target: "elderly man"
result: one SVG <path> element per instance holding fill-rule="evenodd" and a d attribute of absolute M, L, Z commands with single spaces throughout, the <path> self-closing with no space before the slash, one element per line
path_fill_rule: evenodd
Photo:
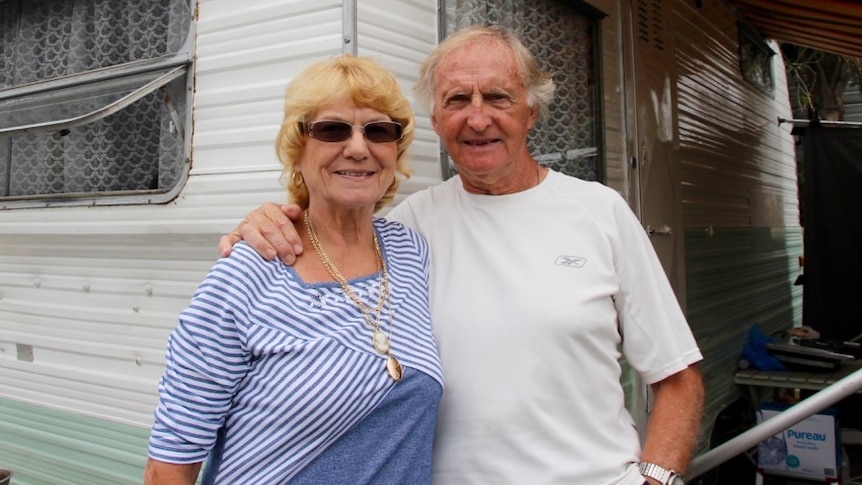
<path fill-rule="evenodd" d="M 554 84 L 519 40 L 504 29 L 477 26 L 459 31 L 441 43 L 423 64 L 416 93 L 429 104 L 432 124 L 455 164 L 460 175 L 409 197 L 386 216 L 423 233 L 432 248 L 431 287 L 432 323 L 444 370 L 445 386 L 435 437 L 433 480 L 438 485 L 489 484 L 608 484 L 631 485 L 680 483 L 696 442 L 703 399 L 703 385 L 695 364 L 702 358 L 661 266 L 637 218 L 616 192 L 598 183 L 582 181 L 541 167 L 527 151 L 527 134 L 553 97 Z M 300 248 L 290 219 L 296 209 L 269 203 L 256 210 L 218 245 L 224 254 L 242 237 L 266 256 L 290 262 Z M 620 384 L 622 355 L 654 390 L 654 402 L 643 449 Z"/>

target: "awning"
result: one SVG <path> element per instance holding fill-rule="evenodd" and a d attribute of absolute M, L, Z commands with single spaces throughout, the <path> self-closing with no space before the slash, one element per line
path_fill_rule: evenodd
<path fill-rule="evenodd" d="M 862 58 L 862 1 L 812 0 L 729 0 L 731 4 L 768 38 L 825 51 Z"/>

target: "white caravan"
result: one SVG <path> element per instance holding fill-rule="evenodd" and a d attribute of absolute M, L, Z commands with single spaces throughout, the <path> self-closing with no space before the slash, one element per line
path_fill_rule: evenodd
<path fill-rule="evenodd" d="M 422 59 L 447 32 L 471 23 L 503 24 L 521 33 L 546 68 L 555 72 L 560 89 L 549 118 L 540 124 L 529 142 L 539 161 L 557 170 L 604 182 L 624 195 L 648 229 L 704 352 L 709 404 L 704 422 L 706 448 L 715 415 L 738 397 L 731 377 L 751 322 L 759 322 L 767 331 L 799 324 L 801 292 L 793 286 L 801 245 L 792 136 L 776 119 L 790 117 L 783 67 L 775 46 L 752 34 L 723 0 L 459 1 L 427 0 L 134 0 L 0 0 L 0 332 L 0 467 L 14 470 L 13 485 L 140 483 L 166 338 L 197 285 L 217 257 L 217 239 L 260 202 L 285 200 L 272 143 L 281 119 L 284 88 L 291 77 L 312 62 L 344 52 L 374 57 L 395 72 L 409 94 Z M 444 180 L 453 173 L 425 114 L 417 106 L 417 135 L 410 154 L 415 174 L 399 197 Z M 626 377 L 633 412 L 643 421 L 647 399 L 638 380 Z"/>

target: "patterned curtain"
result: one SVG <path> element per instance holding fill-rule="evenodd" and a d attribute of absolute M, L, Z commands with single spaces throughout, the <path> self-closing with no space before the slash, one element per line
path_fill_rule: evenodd
<path fill-rule="evenodd" d="M 460 28 L 474 24 L 499 25 L 518 33 L 544 70 L 554 73 L 557 91 L 548 116 L 537 124 L 528 139 L 530 150 L 539 162 L 558 171 L 588 180 L 597 180 L 599 172 L 598 99 L 595 34 L 596 22 L 559 0 L 450 0 L 446 5 L 447 32 L 451 33 Z"/>
<path fill-rule="evenodd" d="M 168 98 L 166 90 L 158 90 L 117 113 L 90 124 L 59 132 L 29 134 L 0 138 L 0 196 L 62 194 L 159 189 L 172 187 L 179 180 L 183 155 L 183 141 L 172 124 L 167 99 L 173 99 L 181 120 L 185 118 L 183 96 L 184 79 L 180 78 L 168 86 L 178 97 Z M 188 0 L 12 0 L 0 3 L 0 25 L 3 33 L 0 39 L 0 89 L 55 79 L 176 53 L 184 45 L 191 23 Z M 56 119 L 64 118 L 61 111 Z"/>

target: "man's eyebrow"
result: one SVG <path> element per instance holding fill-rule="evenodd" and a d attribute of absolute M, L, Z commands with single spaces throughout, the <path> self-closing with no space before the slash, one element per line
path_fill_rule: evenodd
<path fill-rule="evenodd" d="M 454 90 L 450 92 L 443 93 L 442 98 L 444 100 L 451 100 L 457 98 L 466 97 L 471 94 L 463 90 Z"/>

